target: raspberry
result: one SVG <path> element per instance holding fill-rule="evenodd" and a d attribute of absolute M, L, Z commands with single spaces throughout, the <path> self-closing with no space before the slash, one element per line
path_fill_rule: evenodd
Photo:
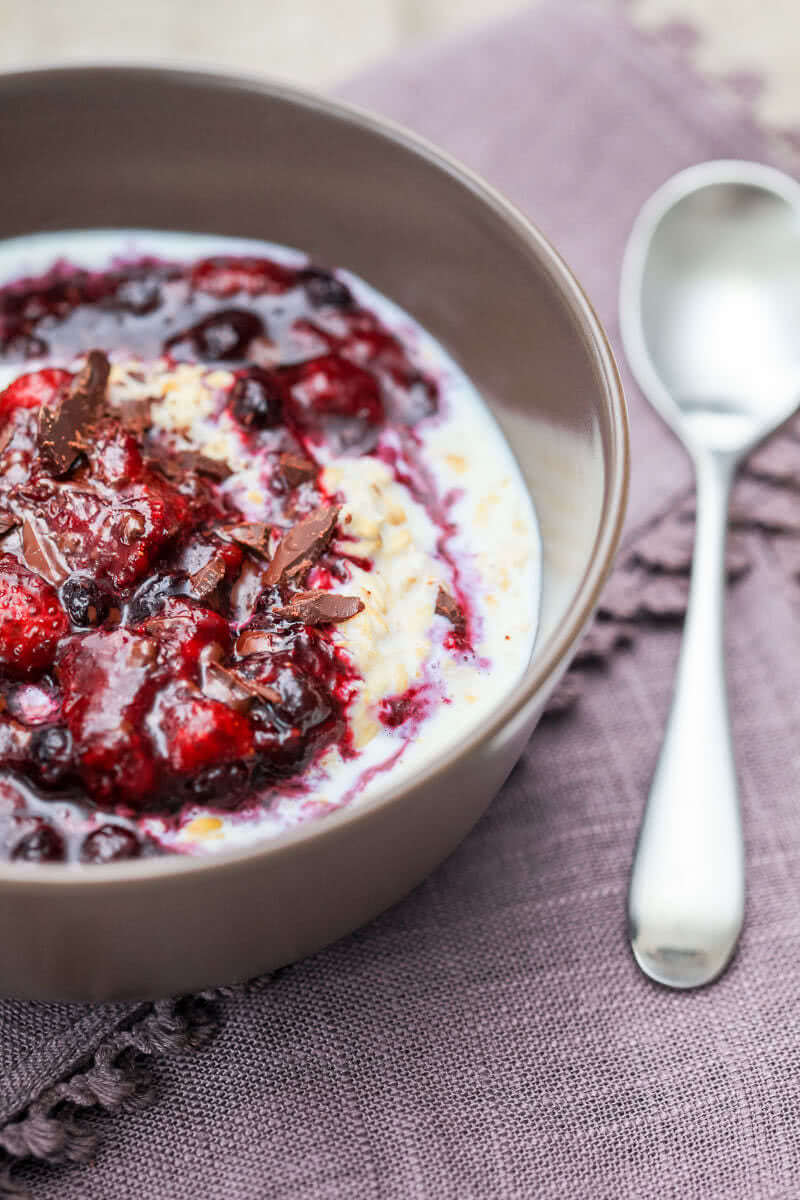
<path fill-rule="evenodd" d="M 291 374 L 291 396 L 293 413 L 301 423 L 312 414 L 348 417 L 371 423 L 379 423 L 383 418 L 383 410 L 375 380 L 367 371 L 335 354 L 322 356 L 294 368 Z"/>
<path fill-rule="evenodd" d="M 82 781 L 87 792 L 99 805 L 110 807 L 121 805 L 138 809 L 143 808 L 156 790 L 158 782 L 152 748 L 147 738 L 136 731 L 125 733 L 118 730 L 96 736 L 79 756 L 79 768 Z"/>
<path fill-rule="evenodd" d="M 48 368 L 20 376 L 9 385 L 0 395 L 0 417 L 6 417 L 19 408 L 30 409 L 51 403 L 60 389 L 73 378 L 70 372 L 54 368 Z"/>
<path fill-rule="evenodd" d="M 322 356 L 286 370 L 288 415 L 299 429 L 314 441 L 326 441 L 338 452 L 365 453 L 374 448 L 384 413 L 377 382 L 367 370 L 334 353 Z"/>
<path fill-rule="evenodd" d="M 239 291 L 245 291 L 251 295 L 264 294 L 279 294 L 292 287 L 298 272 L 266 258 L 218 256 L 202 260 L 193 267 L 191 278 L 192 285 L 199 290 L 210 293 L 219 298 L 228 297 Z"/>
<path fill-rule="evenodd" d="M 69 620 L 60 605 L 56 591 L 39 577 L 25 568 L 11 555 L 3 553 L 0 557 L 0 666 L 17 675 L 26 675 L 46 669 L 53 663 L 58 642 L 69 630 Z"/>
<path fill-rule="evenodd" d="M 212 766 L 249 757 L 253 751 L 253 730 L 247 717 L 222 703 L 192 692 L 186 694 L 180 693 L 162 709 L 162 726 L 166 739 L 169 762 L 174 770 L 182 774 L 193 774 Z"/>
<path fill-rule="evenodd" d="M 143 469 L 142 457 L 136 438 L 129 432 L 117 426 L 109 425 L 101 430 L 96 437 L 90 453 L 92 479 L 100 480 L 113 487 L 135 482 L 141 477 Z"/>
<path fill-rule="evenodd" d="M 57 673 L 64 697 L 63 711 L 64 719 L 72 735 L 79 773 L 89 794 L 98 802 L 114 805 L 121 802 L 137 807 L 152 794 L 157 784 L 153 750 L 148 736 L 142 730 L 142 724 L 159 682 L 157 647 L 154 641 L 121 627 L 111 631 L 98 631 L 71 643 L 58 664 Z"/>

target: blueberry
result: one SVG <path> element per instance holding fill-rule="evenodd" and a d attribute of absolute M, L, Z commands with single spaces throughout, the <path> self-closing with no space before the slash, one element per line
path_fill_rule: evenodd
<path fill-rule="evenodd" d="M 250 342 L 256 337 L 264 335 L 265 331 L 263 323 L 257 315 L 244 309 L 229 308 L 214 313 L 168 340 L 165 347 L 178 360 L 194 357 L 207 361 L 216 361 L 244 359 Z"/>
<path fill-rule="evenodd" d="M 60 835 L 43 821 L 37 819 L 37 826 L 17 843 L 12 852 L 12 860 L 30 862 L 53 862 L 62 861 L 64 857 L 64 843 Z"/>
<path fill-rule="evenodd" d="M 30 753 L 38 777 L 46 786 L 57 787 L 66 782 L 72 771 L 72 738 L 68 729 L 58 725 L 42 726 L 35 731 L 32 737 Z"/>
<path fill-rule="evenodd" d="M 300 277 L 309 301 L 315 307 L 347 308 L 353 304 L 353 297 L 350 288 L 329 271 L 317 268 L 307 268 L 302 272 Z"/>
<path fill-rule="evenodd" d="M 93 627 L 102 623 L 108 615 L 111 607 L 110 597 L 96 581 L 86 576 L 72 575 L 63 583 L 61 590 L 61 601 L 74 625 L 85 628 Z"/>
<path fill-rule="evenodd" d="M 252 367 L 235 381 L 231 394 L 231 406 L 236 419 L 247 429 L 261 429 L 272 428 L 280 425 L 283 419 L 283 405 L 281 392 L 274 375 L 263 368 Z"/>
<path fill-rule="evenodd" d="M 81 847 L 80 858 L 83 863 L 101 863 L 117 861 L 133 858 L 139 855 L 141 847 L 135 832 L 125 827 L 108 823 L 99 827 L 87 836 Z"/>
<path fill-rule="evenodd" d="M 207 768 L 194 777 L 189 785 L 189 790 L 192 800 L 203 803 L 211 803 L 223 808 L 235 803 L 249 783 L 250 773 L 248 766 L 243 762 L 224 763 Z"/>
<path fill-rule="evenodd" d="M 178 572 L 171 574 L 155 575 L 148 578 L 141 584 L 130 601 L 125 614 L 126 624 L 134 625 L 143 622 L 160 611 L 167 596 L 179 594 L 186 585 L 187 572 Z"/>

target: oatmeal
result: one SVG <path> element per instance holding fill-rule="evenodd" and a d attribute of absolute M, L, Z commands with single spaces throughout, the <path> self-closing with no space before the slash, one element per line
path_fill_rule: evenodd
<path fill-rule="evenodd" d="M 532 651 L 538 600 L 538 536 L 530 503 L 507 446 L 466 379 L 427 334 L 381 296 L 347 273 L 324 271 L 284 248 L 181 235 L 98 233 L 49 235 L 4 244 L 0 260 L 0 443 L 0 857 L 31 861 L 111 861 L 170 850 L 195 853 L 279 832 L 398 783 L 483 720 L 523 672 Z"/>

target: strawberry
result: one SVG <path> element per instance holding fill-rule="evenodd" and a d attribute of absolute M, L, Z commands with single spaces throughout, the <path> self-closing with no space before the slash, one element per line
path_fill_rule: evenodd
<path fill-rule="evenodd" d="M 228 707 L 222 702 L 204 697 L 199 693 L 181 690 L 161 707 L 161 724 L 166 740 L 169 763 L 176 772 L 183 774 L 193 774 L 211 766 L 249 757 L 254 751 L 253 730 L 246 716 Z"/>
<path fill-rule="evenodd" d="M 22 408 L 26 409 L 37 408 L 51 403 L 61 388 L 72 380 L 71 372 L 55 368 L 47 368 L 19 376 L 0 395 L 0 418 L 7 417 L 16 410 Z"/>
<path fill-rule="evenodd" d="M 59 640 L 69 631 L 69 622 L 53 587 L 23 566 L 11 555 L 3 553 L 0 557 L 0 666 L 16 675 L 28 675 L 45 669 L 52 664 Z"/>
<path fill-rule="evenodd" d="M 139 805 L 151 795 L 157 786 L 153 748 L 142 724 L 159 682 L 157 644 L 152 640 L 123 628 L 97 631 L 71 643 L 57 665 L 58 679 L 64 695 L 63 716 L 72 735 L 79 773 L 88 792 L 98 803 Z"/>

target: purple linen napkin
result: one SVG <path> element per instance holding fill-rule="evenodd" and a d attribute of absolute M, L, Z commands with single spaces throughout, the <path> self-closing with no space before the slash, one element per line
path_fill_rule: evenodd
<path fill-rule="evenodd" d="M 730 679 L 744 806 L 749 875 L 748 920 L 738 957 L 719 985 L 687 996 L 658 989 L 638 974 L 625 945 L 623 913 L 630 854 L 670 698 L 691 537 L 691 495 L 686 458 L 627 381 L 633 429 L 634 473 L 628 532 L 618 568 L 555 715 L 544 721 L 493 807 L 460 849 L 405 901 L 367 927 L 275 978 L 213 998 L 140 1006 L 43 1006 L 0 1000 L 0 1146 L 20 1159 L 12 1178 L 37 1198 L 118 1200 L 129 1197 L 409 1198 L 526 1197 L 795 1197 L 800 1159 L 800 1050 L 793 1027 L 800 984 L 800 768 L 796 671 L 799 654 L 800 495 L 795 495 L 800 433 L 788 432 L 757 456 L 736 495 L 737 535 L 730 554 Z M 532 215 L 574 266 L 614 337 L 619 256 L 640 202 L 669 174 L 692 161 L 723 156 L 769 158 L 767 141 L 740 104 L 703 84 L 672 46 L 634 33 L 621 9 L 549 0 L 527 14 L 391 63 L 346 88 L 346 95 L 408 123 L 478 169 Z M 131 1104 L 146 1061 L 159 1088 L 159 1102 L 115 1117 L 102 1110 Z M 208 1030 L 210 1004 L 219 1010 L 219 1036 L 200 1054 L 187 1052 Z M 100 1144 L 89 1163 L 34 1163 L 82 1154 L 95 1134 Z"/>

